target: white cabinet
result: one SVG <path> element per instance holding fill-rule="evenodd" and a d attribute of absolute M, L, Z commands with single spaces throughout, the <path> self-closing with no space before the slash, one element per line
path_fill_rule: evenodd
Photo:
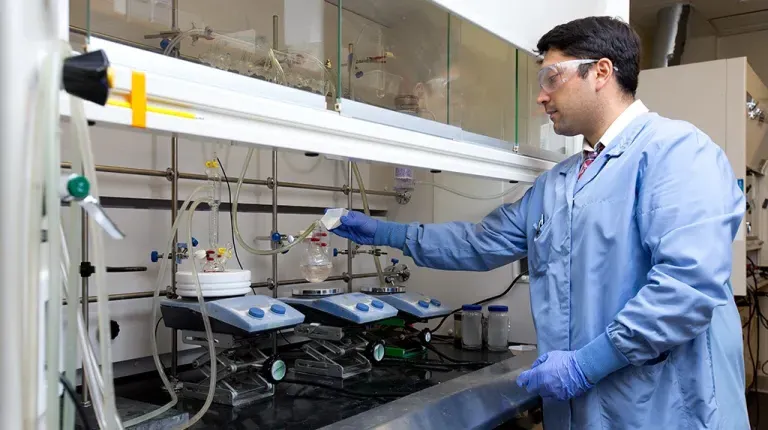
<path fill-rule="evenodd" d="M 732 283 L 736 295 L 746 294 L 746 265 L 748 252 L 756 264 L 764 264 L 768 252 L 761 252 L 764 246 L 758 242 L 765 239 L 765 233 L 760 237 L 760 232 L 768 232 L 768 219 L 762 206 L 768 186 L 761 171 L 764 160 L 768 159 L 767 124 L 762 123 L 758 118 L 750 119 L 747 110 L 746 100 L 748 94 L 758 101 L 758 107 L 768 105 L 768 91 L 743 57 L 731 59 L 697 63 L 673 67 L 641 71 L 638 96 L 651 110 L 670 118 L 688 121 L 709 135 L 712 140 L 724 149 L 738 180 L 750 188 L 747 194 L 750 205 L 733 245 Z"/>

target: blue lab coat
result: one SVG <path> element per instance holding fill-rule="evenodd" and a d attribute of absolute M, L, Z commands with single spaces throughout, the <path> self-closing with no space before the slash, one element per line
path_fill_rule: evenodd
<path fill-rule="evenodd" d="M 539 352 L 613 346 L 620 360 L 593 363 L 592 370 L 602 377 L 586 394 L 567 401 L 545 400 L 544 421 L 546 430 L 575 429 L 748 429 L 740 319 L 729 282 L 733 242 L 745 210 L 745 200 L 725 153 L 704 134 L 690 124 L 647 113 L 635 118 L 599 155 L 581 178 L 577 178 L 583 155 L 574 155 L 539 177 L 520 201 L 498 208 L 479 223 L 414 224 L 397 226 L 378 242 L 401 248 L 420 266 L 451 270 L 486 271 L 528 256 L 532 313 L 538 338 Z"/>

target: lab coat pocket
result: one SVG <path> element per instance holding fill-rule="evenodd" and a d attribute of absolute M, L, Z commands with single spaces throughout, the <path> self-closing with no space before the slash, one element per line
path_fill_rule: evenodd
<path fill-rule="evenodd" d="M 538 275 L 543 274 L 546 272 L 550 254 L 553 235 L 552 230 L 552 219 L 551 219 L 545 223 L 534 236 L 530 246 L 528 255 L 529 261 L 529 269 L 531 274 Z"/>

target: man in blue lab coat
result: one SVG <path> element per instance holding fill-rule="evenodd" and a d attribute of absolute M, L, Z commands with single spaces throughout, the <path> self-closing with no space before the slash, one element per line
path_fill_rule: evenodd
<path fill-rule="evenodd" d="M 592 17 L 557 26 L 540 39 L 537 49 L 543 54 L 538 101 L 547 111 L 558 135 L 584 135 L 583 150 L 541 175 L 519 201 L 499 207 L 479 223 L 401 224 L 376 220 L 352 211 L 333 232 L 359 243 L 401 248 L 419 266 L 450 270 L 487 271 L 528 256 L 531 302 L 540 356 L 531 369 L 519 375 L 518 384 L 543 397 L 545 429 L 747 429 L 741 327 L 729 280 L 732 258 L 731 245 L 745 212 L 745 200 L 726 156 L 710 138 L 689 123 L 667 119 L 651 112 L 635 97 L 639 72 L 639 38 L 627 24 L 609 17 Z"/>

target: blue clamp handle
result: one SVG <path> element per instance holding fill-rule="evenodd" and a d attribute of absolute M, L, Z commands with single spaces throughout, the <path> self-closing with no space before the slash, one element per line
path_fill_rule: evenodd
<path fill-rule="evenodd" d="M 197 247 L 199 243 L 197 239 L 194 237 L 191 238 L 192 242 L 192 246 L 194 247 Z"/>
<path fill-rule="evenodd" d="M 164 38 L 160 41 L 160 45 L 161 49 L 166 49 L 169 44 L 170 44 L 170 40 L 168 38 Z"/>
<path fill-rule="evenodd" d="M 276 232 L 271 235 L 271 241 L 274 242 L 281 242 L 282 236 L 279 232 Z"/>
<path fill-rule="evenodd" d="M 150 255 L 150 258 L 151 262 L 156 263 L 159 261 L 159 252 L 155 250 L 153 250 Z"/>
<path fill-rule="evenodd" d="M 337 257 L 338 255 L 338 248 L 333 248 L 333 257 Z"/>
<path fill-rule="evenodd" d="M 399 263 L 399 259 L 395 258 L 393 258 L 390 260 L 393 265 L 395 265 Z"/>

